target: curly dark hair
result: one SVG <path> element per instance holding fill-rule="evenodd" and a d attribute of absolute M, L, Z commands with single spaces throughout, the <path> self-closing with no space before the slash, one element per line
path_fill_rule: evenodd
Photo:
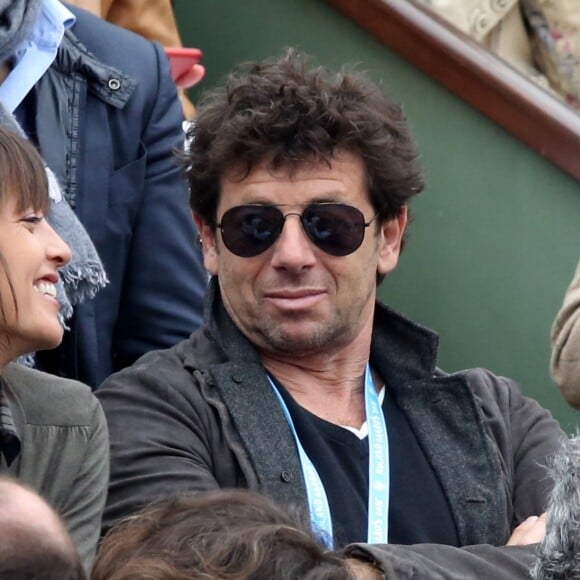
<path fill-rule="evenodd" d="M 355 580 L 344 559 L 318 545 L 298 514 L 281 508 L 265 496 L 244 490 L 219 490 L 210 492 L 189 494 L 163 500 L 120 522 L 103 538 L 90 580 L 196 580 Z"/>
<path fill-rule="evenodd" d="M 420 192 L 424 185 L 422 172 L 417 163 L 417 152 L 400 106 L 387 99 L 379 87 L 362 74 L 350 72 L 334 73 L 324 68 L 311 66 L 307 57 L 290 48 L 281 59 L 244 65 L 240 71 L 229 75 L 224 86 L 207 93 L 199 105 L 197 118 L 188 133 L 189 146 L 183 160 L 190 187 L 190 203 L 193 210 L 210 226 L 215 227 L 221 179 L 228 170 L 240 167 L 242 179 L 258 164 L 268 161 L 274 169 L 283 165 L 291 167 L 312 160 L 330 163 L 336 154 L 343 151 L 359 156 L 364 164 L 369 195 L 380 222 L 396 217 L 412 196 Z"/>

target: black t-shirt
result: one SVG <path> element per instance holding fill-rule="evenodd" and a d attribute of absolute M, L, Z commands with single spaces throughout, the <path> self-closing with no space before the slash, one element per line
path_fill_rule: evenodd
<path fill-rule="evenodd" d="M 448 503 L 441 486 L 418 441 L 404 413 L 396 404 L 386 389 L 382 406 L 386 421 L 389 443 L 390 489 L 389 522 L 389 544 L 436 543 L 459 546 L 457 532 Z M 302 446 L 319 473 L 327 495 L 333 526 L 335 548 L 338 548 L 352 542 L 367 542 L 368 486 L 369 481 L 368 466 L 369 457 L 368 436 L 361 440 L 348 430 L 319 418 L 297 404 L 285 389 L 281 387 L 280 392 L 286 403 Z"/>

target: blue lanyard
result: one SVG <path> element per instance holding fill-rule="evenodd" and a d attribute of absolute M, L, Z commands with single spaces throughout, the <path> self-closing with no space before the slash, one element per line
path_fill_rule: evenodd
<path fill-rule="evenodd" d="M 389 449 L 388 437 L 385 420 L 368 363 L 365 370 L 365 409 L 368 428 L 369 462 L 369 488 L 367 542 L 372 543 L 388 543 L 388 525 L 390 482 Z M 312 526 L 315 533 L 320 535 L 327 546 L 332 549 L 333 534 L 332 523 L 328 501 L 322 480 L 312 462 L 306 453 L 298 437 L 291 415 L 285 402 L 273 381 L 268 377 L 274 392 L 277 396 L 286 419 L 295 440 L 304 476 Z"/>

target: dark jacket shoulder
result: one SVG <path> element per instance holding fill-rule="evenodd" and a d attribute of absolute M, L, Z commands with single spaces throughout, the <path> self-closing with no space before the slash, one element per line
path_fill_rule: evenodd
<path fill-rule="evenodd" d="M 114 67 L 135 78 L 142 82 L 147 83 L 147 79 L 157 80 L 155 74 L 157 67 L 151 68 L 158 56 L 163 50 L 158 43 L 150 41 L 130 31 L 114 25 L 84 10 L 69 5 L 69 8 L 77 20 L 70 30 L 73 34 L 92 55 L 105 64 Z"/>

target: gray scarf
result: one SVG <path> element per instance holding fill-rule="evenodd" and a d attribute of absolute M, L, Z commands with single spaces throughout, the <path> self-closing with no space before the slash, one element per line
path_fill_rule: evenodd
<path fill-rule="evenodd" d="M 0 0 L 0 63 L 4 62 L 13 56 L 14 51 L 17 46 L 23 39 L 27 38 L 36 21 L 40 11 L 42 0 Z"/>
<path fill-rule="evenodd" d="M 108 282 L 102 263 L 93 244 L 86 231 L 64 198 L 57 180 L 50 168 L 46 167 L 49 189 L 50 206 L 46 219 L 58 234 L 69 246 L 72 252 L 72 259 L 68 264 L 59 270 L 60 277 L 57 286 L 57 297 L 61 305 L 60 316 L 62 324 L 66 328 L 65 321 L 73 315 L 73 307 L 86 299 L 93 298 L 99 289 L 105 286 Z M 0 125 L 26 138 L 16 119 L 0 104 Z M 33 365 L 33 356 L 20 360 L 26 364 Z"/>

